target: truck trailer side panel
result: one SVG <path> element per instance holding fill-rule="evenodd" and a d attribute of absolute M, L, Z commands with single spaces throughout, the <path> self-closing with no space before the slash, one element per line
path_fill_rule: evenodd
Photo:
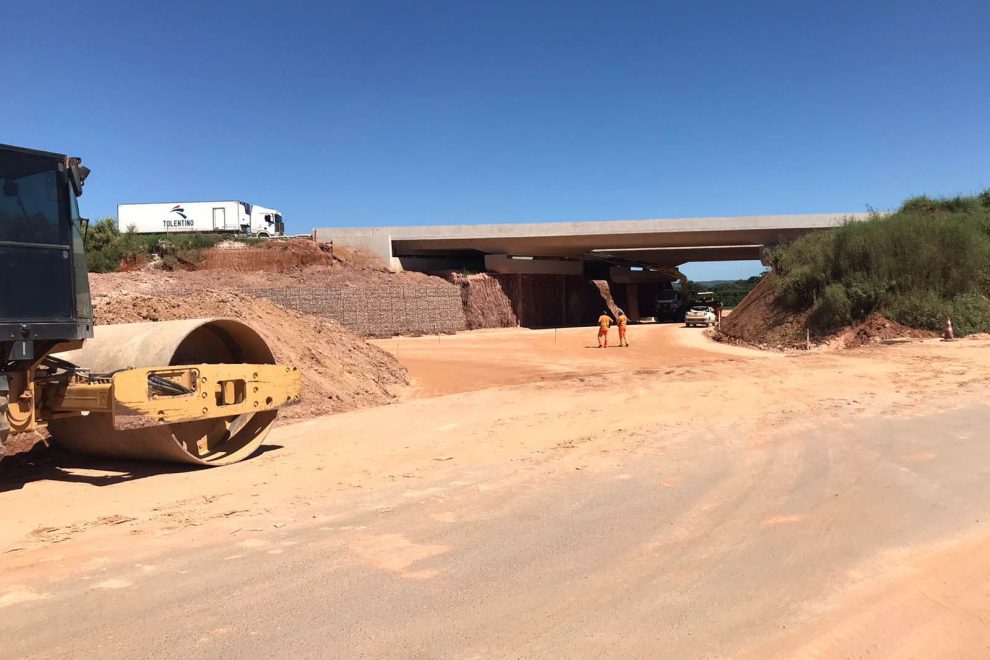
<path fill-rule="evenodd" d="M 135 233 L 175 233 L 220 232 L 250 233 L 251 228 L 249 212 L 245 204 L 235 201 L 220 201 L 213 202 L 118 204 L 118 226 L 121 231 L 128 231 L 132 226 Z"/>

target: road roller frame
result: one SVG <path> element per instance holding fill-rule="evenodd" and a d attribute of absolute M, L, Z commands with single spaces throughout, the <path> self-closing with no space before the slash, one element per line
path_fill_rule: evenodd
<path fill-rule="evenodd" d="M 113 415 L 115 428 L 133 428 L 135 422 L 162 423 L 178 423 L 273 410 L 296 399 L 300 389 L 299 375 L 294 367 L 275 365 L 200 364 L 169 367 L 137 368 L 119 372 L 100 382 L 75 382 L 43 388 L 44 395 L 39 400 L 40 418 L 45 419 L 75 413 L 99 413 Z"/>
<path fill-rule="evenodd" d="M 0 281 L 0 447 L 9 433 L 23 433 L 46 426 L 57 443 L 71 450 L 99 455 L 217 465 L 239 461 L 255 452 L 274 422 L 277 408 L 299 399 L 301 380 L 293 366 L 277 365 L 270 347 L 255 330 L 235 319 L 200 319 L 94 327 L 83 239 L 89 222 L 79 216 L 77 201 L 89 171 L 78 158 L 0 144 L 0 261 L 7 271 Z"/>
<path fill-rule="evenodd" d="M 49 420 L 81 415 L 100 414 L 112 416 L 114 428 L 134 428 L 156 424 L 170 424 L 236 416 L 273 410 L 298 400 L 301 388 L 300 375 L 295 367 L 273 364 L 202 364 L 124 369 L 111 374 L 94 374 L 63 360 L 46 356 L 40 363 L 25 370 L 6 374 L 8 398 L 6 420 L 11 433 L 30 432 L 47 425 Z"/>

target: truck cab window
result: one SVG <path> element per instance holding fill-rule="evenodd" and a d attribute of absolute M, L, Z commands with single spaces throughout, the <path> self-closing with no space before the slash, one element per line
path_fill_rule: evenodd
<path fill-rule="evenodd" d="M 58 177 L 57 172 L 51 169 L 20 176 L 4 176 L 4 167 L 0 162 L 0 241 L 12 241 L 30 243 L 63 245 L 67 243 L 65 232 L 59 221 Z"/>

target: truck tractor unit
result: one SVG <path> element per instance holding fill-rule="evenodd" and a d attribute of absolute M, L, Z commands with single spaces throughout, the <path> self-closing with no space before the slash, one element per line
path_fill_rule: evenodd
<path fill-rule="evenodd" d="M 0 260 L 6 267 L 0 287 L 0 445 L 12 434 L 31 432 L 45 427 L 58 445 L 79 452 L 103 456 L 221 465 L 241 460 L 254 452 L 272 427 L 279 407 L 297 401 L 301 390 L 300 375 L 294 367 L 276 364 L 272 351 L 256 332 L 240 321 L 229 319 L 201 319 L 94 327 L 83 241 L 84 222 L 76 205 L 89 171 L 79 160 L 65 155 L 0 145 Z"/>
<path fill-rule="evenodd" d="M 284 223 L 281 213 L 277 210 L 238 201 L 179 202 L 118 204 L 118 227 L 120 231 L 133 231 L 137 233 L 226 233 L 265 237 L 278 237 L 284 235 Z"/>
<path fill-rule="evenodd" d="M 684 300 L 682 294 L 678 291 L 671 288 L 666 289 L 661 289 L 658 293 L 655 300 L 655 317 L 658 322 L 665 322 L 678 321 L 684 315 Z"/>

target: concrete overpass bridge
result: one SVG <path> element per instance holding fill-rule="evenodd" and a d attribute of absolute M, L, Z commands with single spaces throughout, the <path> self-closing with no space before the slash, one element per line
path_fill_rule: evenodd
<path fill-rule="evenodd" d="M 493 273 L 492 278 L 508 301 L 519 324 L 535 327 L 594 323 L 607 295 L 634 320 L 650 317 L 660 320 L 675 320 L 689 299 L 682 285 L 679 291 L 673 281 L 687 282 L 677 267 L 687 262 L 760 259 L 764 249 L 813 231 L 835 227 L 843 222 L 862 219 L 866 214 L 826 214 L 754 216 L 512 224 L 316 228 L 313 233 L 317 240 L 360 249 L 377 256 L 392 269 L 428 272 L 468 270 Z"/>
<path fill-rule="evenodd" d="M 617 267 L 668 271 L 690 261 L 759 260 L 763 249 L 816 230 L 834 227 L 846 221 L 864 219 L 866 213 L 835 213 L 829 214 L 779 215 L 507 224 L 358 227 L 330 227 L 313 229 L 316 240 L 362 249 L 381 258 L 382 262 L 395 270 L 434 271 L 465 268 L 505 273 L 554 274 L 579 274 L 587 271 L 587 264 L 607 264 Z"/>

